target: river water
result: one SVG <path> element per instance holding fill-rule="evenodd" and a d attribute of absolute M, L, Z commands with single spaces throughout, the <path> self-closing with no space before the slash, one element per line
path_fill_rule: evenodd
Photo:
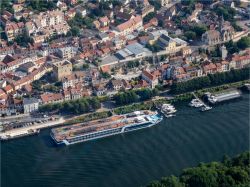
<path fill-rule="evenodd" d="M 178 112 L 176 117 L 168 119 L 164 119 L 161 123 L 153 127 L 97 140 L 65 147 L 55 147 L 49 136 L 49 130 L 42 130 L 38 136 L 26 137 L 2 143 L 1 146 L 1 187 L 111 187 L 133 187 L 142 186 L 155 179 L 172 174 L 179 174 L 183 168 L 194 166 L 201 162 L 207 162 L 221 159 L 223 155 L 233 156 L 244 151 L 249 150 L 249 95 L 244 95 L 243 98 L 216 106 L 210 111 L 202 113 L 196 109 L 187 107 L 187 103 L 179 105 L 177 105 Z"/>

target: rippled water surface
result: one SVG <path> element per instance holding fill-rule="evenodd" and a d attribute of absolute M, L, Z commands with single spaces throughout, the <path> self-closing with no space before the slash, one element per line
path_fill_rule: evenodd
<path fill-rule="evenodd" d="M 27 137 L 2 143 L 1 148 L 1 179 L 2 187 L 108 187 L 133 187 L 145 185 L 150 181 L 171 174 L 178 174 L 183 168 L 197 165 L 200 162 L 208 162 L 214 160 L 220 160 L 225 153 L 232 156 L 249 149 L 249 95 L 244 95 L 243 99 L 234 101 L 217 106 L 210 111 L 202 113 L 195 109 L 191 109 L 184 104 L 177 106 L 178 112 L 176 117 L 169 119 L 165 119 L 159 124 L 153 127 L 141 130 L 97 140 L 65 147 L 55 147 L 52 142 L 49 136 L 49 130 L 42 130 L 39 136 Z"/>

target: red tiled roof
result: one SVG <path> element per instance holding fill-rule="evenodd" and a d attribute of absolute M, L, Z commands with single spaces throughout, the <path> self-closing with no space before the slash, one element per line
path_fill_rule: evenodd
<path fill-rule="evenodd" d="M 137 24 L 142 21 L 142 17 L 138 15 L 137 16 L 121 24 L 117 26 L 117 28 L 119 31 L 123 31 L 131 27 L 136 24 Z"/>
<path fill-rule="evenodd" d="M 10 85 L 8 85 L 2 89 L 6 90 L 4 91 L 7 93 L 11 91 L 13 91 L 13 87 Z"/>
<path fill-rule="evenodd" d="M 46 93 L 44 94 L 43 94 L 40 96 L 42 100 L 43 103 L 46 103 L 56 101 L 63 100 L 64 97 L 63 96 L 61 93 Z"/>
<path fill-rule="evenodd" d="M 145 70 L 143 70 L 142 74 L 147 77 L 151 80 L 153 80 L 157 78 L 149 72 Z"/>
<path fill-rule="evenodd" d="M 106 66 L 102 66 L 101 69 L 102 72 L 109 72 L 110 70 L 110 66 L 108 65 L 104 65 Z"/>

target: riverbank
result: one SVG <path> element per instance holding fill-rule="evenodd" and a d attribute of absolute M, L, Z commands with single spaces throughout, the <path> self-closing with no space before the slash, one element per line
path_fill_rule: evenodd
<path fill-rule="evenodd" d="M 0 139 L 3 140 L 8 140 L 30 135 L 35 134 L 37 134 L 33 132 L 39 132 L 40 129 L 48 128 L 51 127 L 63 124 L 66 121 L 62 117 L 57 120 L 51 121 L 45 123 L 39 124 L 37 124 L 30 126 L 19 128 L 17 128 L 3 132 L 0 132 Z"/>
<path fill-rule="evenodd" d="M 203 163 L 195 167 L 191 168 L 187 168 L 183 170 L 180 176 L 171 176 L 165 177 L 158 181 L 154 181 L 150 183 L 147 187 L 166 187 L 175 186 L 182 187 L 189 186 L 187 187 L 210 186 L 249 186 L 250 177 L 249 173 L 250 167 L 249 160 L 250 152 L 245 152 L 233 158 L 229 158 L 228 156 L 224 156 L 221 162 L 217 162 Z"/>
<path fill-rule="evenodd" d="M 136 103 L 131 104 L 123 106 L 119 106 L 110 110 L 99 112 L 94 112 L 80 115 L 76 117 L 71 117 L 67 119 L 63 117 L 59 120 L 55 122 L 50 122 L 43 124 L 38 124 L 26 127 L 14 129 L 9 131 L 3 132 L 0 133 L 0 138 L 4 137 L 8 137 L 11 139 L 30 135 L 32 131 L 36 131 L 45 128 L 62 125 L 68 125 L 85 122 L 98 119 L 106 118 L 112 115 L 117 114 L 123 114 L 133 112 L 139 110 L 147 110 L 156 109 L 156 106 L 160 105 L 164 103 L 169 103 L 176 104 L 190 100 L 193 98 L 193 94 L 190 92 L 177 95 L 170 99 L 157 96 L 151 99 L 144 102 Z M 220 92 L 229 88 L 239 88 L 245 84 L 249 83 L 249 79 L 244 81 L 241 81 L 208 88 L 202 89 L 195 92 L 198 97 L 201 97 L 204 93 L 208 92 L 212 93 L 216 93 Z"/>
<path fill-rule="evenodd" d="M 182 169 L 196 166 L 201 162 L 219 161 L 226 154 L 231 157 L 249 149 L 249 95 L 245 94 L 241 99 L 224 103 L 215 107 L 211 111 L 202 113 L 198 109 L 187 106 L 187 102 L 181 102 L 174 104 L 179 113 L 173 118 L 164 118 L 162 122 L 153 127 L 87 142 L 64 147 L 55 147 L 53 140 L 49 137 L 50 129 L 41 130 L 39 135 L 21 138 L 7 142 L 1 142 L 1 151 L 2 175 L 1 186 L 6 187 L 14 187 L 22 185 L 24 187 L 43 187 L 45 183 L 47 187 L 56 187 L 54 186 L 67 187 L 71 186 L 78 187 L 98 187 L 96 186 L 108 187 L 112 186 L 119 187 L 132 187 L 145 186 L 154 180 L 159 179 L 163 176 L 175 175 L 177 176 L 181 174 Z"/>

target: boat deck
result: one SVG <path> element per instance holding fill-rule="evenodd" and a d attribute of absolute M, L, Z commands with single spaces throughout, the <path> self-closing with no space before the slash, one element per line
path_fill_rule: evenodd
<path fill-rule="evenodd" d="M 215 97 L 217 101 L 217 102 L 221 102 L 227 100 L 239 97 L 241 96 L 241 93 L 238 91 L 232 91 L 228 92 L 219 94 L 216 94 Z"/>
<path fill-rule="evenodd" d="M 118 115 L 99 120 L 95 120 L 88 122 L 84 123 L 80 123 L 73 125 L 52 129 L 52 132 L 54 137 L 57 141 L 61 141 L 65 139 L 69 139 L 73 137 L 87 134 L 105 130 L 118 128 L 121 127 L 128 125 L 128 124 L 137 123 L 141 120 L 144 121 L 149 121 L 148 117 L 146 115 L 150 113 L 154 114 L 150 111 L 144 111 L 144 113 L 142 114 L 136 114 Z"/>

